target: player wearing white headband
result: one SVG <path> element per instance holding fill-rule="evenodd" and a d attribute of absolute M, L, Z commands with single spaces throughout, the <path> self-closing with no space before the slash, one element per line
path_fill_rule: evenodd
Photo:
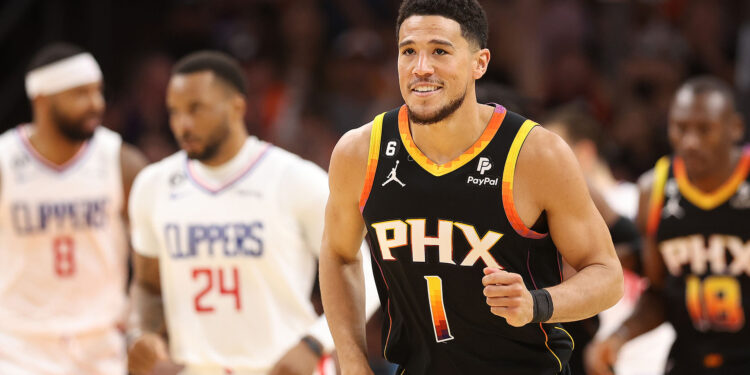
<path fill-rule="evenodd" d="M 123 144 L 119 135 L 99 126 L 105 106 L 100 69 L 93 57 L 77 47 L 65 44 L 53 44 L 41 49 L 32 60 L 26 78 L 26 87 L 33 111 L 33 123 L 20 125 L 0 135 L 0 279 L 0 375 L 66 375 L 71 374 L 122 375 L 126 373 L 124 341 L 119 329 L 124 317 L 128 249 L 124 227 L 128 193 L 135 175 L 145 164 L 145 158 L 131 146 Z"/>

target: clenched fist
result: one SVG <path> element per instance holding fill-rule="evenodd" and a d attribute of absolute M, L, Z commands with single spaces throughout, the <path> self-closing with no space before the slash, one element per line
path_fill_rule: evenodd
<path fill-rule="evenodd" d="M 532 321 L 533 315 L 533 300 L 531 294 L 527 289 L 520 274 L 512 273 L 500 269 L 487 267 L 483 270 L 485 275 L 482 280 L 484 286 L 484 294 L 486 297 L 486 302 L 490 307 L 493 314 L 505 318 L 508 324 L 515 327 L 521 327 Z"/>
<path fill-rule="evenodd" d="M 167 346 L 165 340 L 159 335 L 152 333 L 146 333 L 136 339 L 128 352 L 128 368 L 131 373 L 137 375 L 144 375 L 152 372 L 159 361 L 168 360 Z"/>

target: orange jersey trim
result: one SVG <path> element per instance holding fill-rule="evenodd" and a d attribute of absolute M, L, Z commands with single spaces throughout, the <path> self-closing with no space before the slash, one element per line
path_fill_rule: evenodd
<path fill-rule="evenodd" d="M 359 200 L 359 210 L 362 212 L 369 197 L 371 190 L 377 167 L 380 150 L 380 146 L 384 113 L 377 116 L 373 122 L 370 137 L 369 150 L 365 182 Z"/>
<path fill-rule="evenodd" d="M 518 214 L 514 204 L 513 195 L 513 186 L 515 169 L 521 148 L 531 130 L 538 124 L 526 119 L 513 140 L 509 153 L 507 157 L 503 174 L 502 191 L 502 200 L 506 216 L 514 230 L 520 235 L 527 238 L 536 239 L 540 239 L 546 237 L 547 233 L 541 234 L 532 230 L 525 225 Z"/>
<path fill-rule="evenodd" d="M 658 160 L 654 168 L 654 179 L 651 192 L 647 222 L 647 236 L 655 236 L 660 222 L 664 196 L 664 191 L 669 172 L 670 164 L 670 159 L 665 156 Z"/>
<path fill-rule="evenodd" d="M 696 206 L 704 210 L 711 210 L 722 204 L 734 195 L 741 183 L 746 180 L 750 166 L 750 148 L 746 147 L 743 151 L 740 161 L 729 179 L 718 188 L 712 192 L 708 193 L 702 191 L 690 183 L 685 167 L 684 162 L 681 158 L 676 157 L 674 161 L 674 172 L 677 183 L 681 193 L 685 198 Z"/>
<path fill-rule="evenodd" d="M 488 124 L 481 135 L 470 148 L 456 158 L 444 164 L 437 164 L 424 155 L 414 142 L 410 131 L 407 106 L 403 105 L 400 109 L 398 117 L 399 127 L 399 132 L 403 143 L 407 151 L 411 156 L 424 170 L 437 177 L 442 176 L 456 170 L 469 162 L 477 155 L 483 151 L 493 138 L 505 117 L 507 112 L 504 107 L 498 106 L 492 116 Z"/>

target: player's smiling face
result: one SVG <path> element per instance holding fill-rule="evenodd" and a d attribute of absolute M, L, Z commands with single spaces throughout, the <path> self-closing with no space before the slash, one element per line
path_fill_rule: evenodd
<path fill-rule="evenodd" d="M 476 78 L 476 67 L 478 55 L 481 51 L 476 44 L 463 37 L 459 23 L 451 19 L 440 16 L 423 16 L 415 15 L 404 20 L 399 31 L 399 46 L 398 69 L 401 94 L 407 104 L 412 122 L 427 124 L 435 123 L 449 116 L 462 105 L 465 96 Z"/>

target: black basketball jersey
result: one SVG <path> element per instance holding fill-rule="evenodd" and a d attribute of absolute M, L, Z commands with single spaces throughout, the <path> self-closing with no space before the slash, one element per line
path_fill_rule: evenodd
<path fill-rule="evenodd" d="M 528 290 L 547 287 L 561 283 L 561 259 L 549 236 L 541 232 L 547 227 L 543 216 L 533 229 L 524 226 L 513 205 L 513 177 L 518 154 L 527 135 L 536 124 L 498 105 L 484 132 L 473 146 L 458 158 L 439 166 L 422 154 L 412 141 L 406 106 L 378 116 L 374 121 L 371 135 L 367 179 L 359 202 L 372 248 L 373 268 L 386 318 L 383 335 L 383 353 L 386 359 L 401 365 L 400 374 L 557 374 L 565 368 L 573 346 L 572 337 L 558 324 L 531 324 L 518 328 L 508 325 L 505 319 L 492 314 L 483 294 L 483 269 L 488 265 L 521 274 Z"/>
<path fill-rule="evenodd" d="M 663 158 L 656 164 L 648 225 L 649 234 L 655 237 L 667 270 L 664 290 L 667 320 L 675 327 L 676 337 L 666 368 L 669 374 L 750 374 L 750 329 L 747 322 L 750 310 L 750 193 L 748 174 L 750 167 L 750 148 L 745 148 L 737 167 L 731 178 L 712 194 L 704 193 L 689 183 L 683 161 L 679 158 Z"/>

